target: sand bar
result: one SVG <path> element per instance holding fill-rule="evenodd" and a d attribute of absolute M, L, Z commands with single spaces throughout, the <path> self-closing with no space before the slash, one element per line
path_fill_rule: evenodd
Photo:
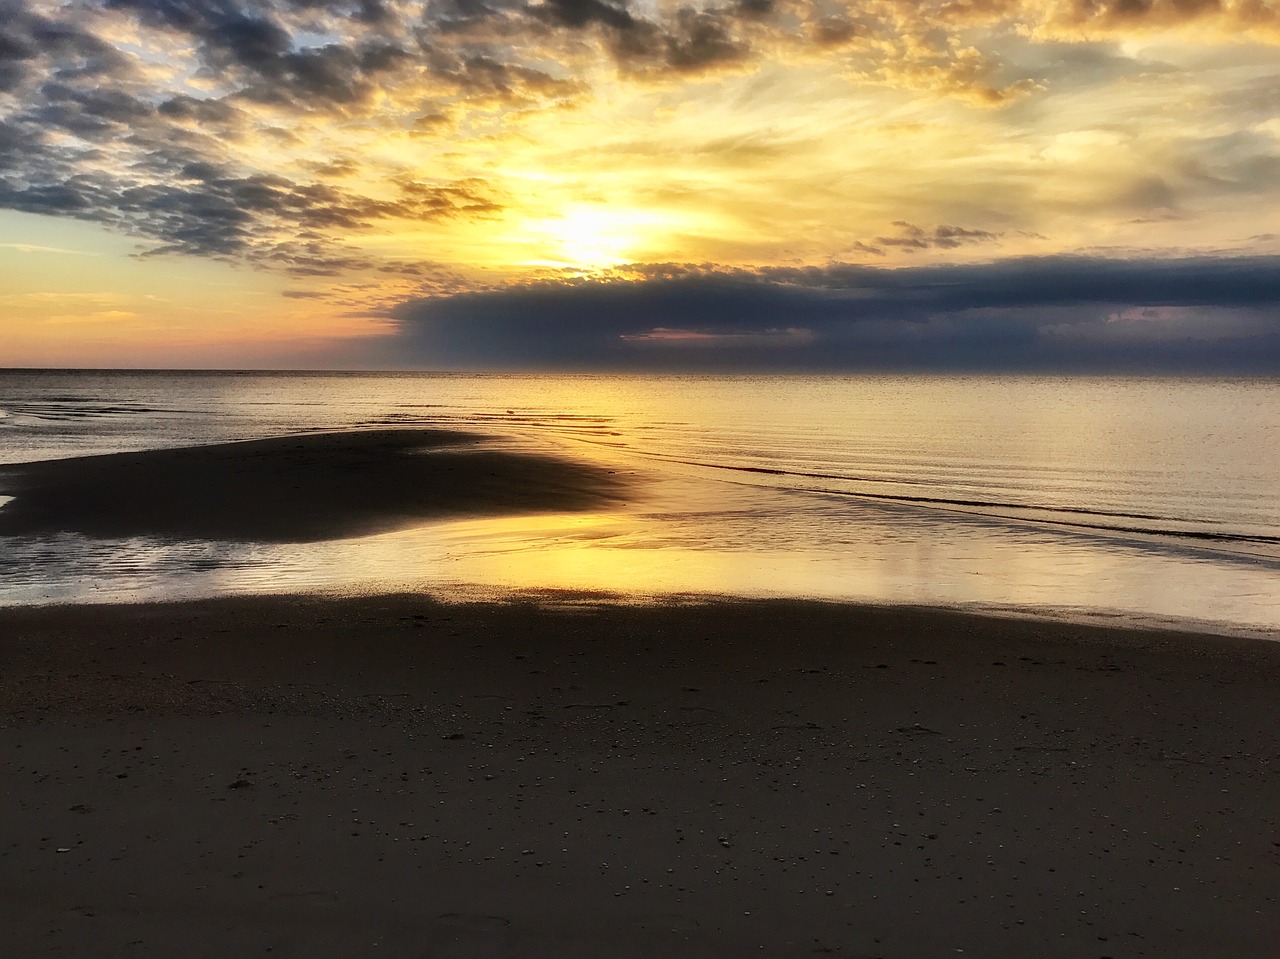
<path fill-rule="evenodd" d="M 102 537 L 146 536 L 287 542 L 305 542 L 390 531 L 441 517 L 599 508 L 615 501 L 623 492 L 623 481 L 604 468 L 550 456 L 492 448 L 478 435 L 442 430 L 399 429 L 310 434 L 227 444 L 63 459 L 0 468 L 0 494 L 15 497 L 0 510 L 0 535 L 38 535 L 66 531 Z"/>
<path fill-rule="evenodd" d="M 576 602 L 443 604 L 422 596 L 340 600 L 298 596 L 159 606 L 0 609 L 0 674 L 5 810 L 0 826 L 0 921 L 12 955 L 518 957 L 966 956 L 1272 958 L 1280 938 L 1280 813 L 1274 772 L 1280 756 L 1280 644 L 801 602 L 732 602 L 643 607 Z"/>

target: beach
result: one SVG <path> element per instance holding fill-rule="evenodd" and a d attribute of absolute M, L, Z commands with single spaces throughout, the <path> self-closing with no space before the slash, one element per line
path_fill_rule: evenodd
<path fill-rule="evenodd" d="M 1280 645 L 1250 640 L 977 617 L 942 611 L 783 601 L 707 601 L 641 605 L 560 593 L 501 602 L 441 602 L 426 596 L 252 598 L 157 605 L 14 608 L 0 611 L 5 797 L 0 905 L 10 955 L 537 956 L 1128 956 L 1269 957 L 1279 940 L 1280 810 L 1274 801 Z"/>
<path fill-rule="evenodd" d="M 1280 644 L 1259 639 L 1007 617 L 920 606 L 600 590 L 508 589 L 482 583 L 466 588 L 229 595 L 130 603 L 25 603 L 0 607 L 0 736 L 5 812 L 0 825 L 0 919 L 7 955 L 525 957 L 565 959 L 838 955 L 849 957 L 1272 957 L 1280 937 L 1280 808 L 1275 801 Z M 440 517 L 605 510 L 643 483 L 600 466 L 448 431 L 366 430 L 74 458 L 4 468 L 3 542 L 39 544 L 70 534 L 123 551 L 132 535 L 163 551 L 194 540 L 303 543 L 414 526 Z M 535 573 L 547 555 L 532 547 L 520 559 Z"/>

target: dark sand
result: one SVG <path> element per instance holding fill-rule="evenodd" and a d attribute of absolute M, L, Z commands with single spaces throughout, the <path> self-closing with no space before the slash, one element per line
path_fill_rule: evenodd
<path fill-rule="evenodd" d="M 347 600 L 299 598 L 0 611 L 0 717 L 4 791 L 0 830 L 0 950 L 5 956 L 590 957 L 594 959 L 835 955 L 849 957 L 1171 957 L 1267 959 L 1280 955 L 1280 722 L 1280 644 L 791 602 L 741 602 L 683 607 L 440 605 L 420 596 Z"/>
<path fill-rule="evenodd" d="M 624 482 L 604 468 L 548 456 L 490 448 L 481 436 L 450 431 L 400 429 L 302 435 L 228 444 L 76 458 L 0 467 L 0 494 L 16 497 L 0 511 L 0 535 L 39 535 L 67 531 L 102 537 L 151 536 L 209 539 L 304 542 L 390 531 L 439 517 L 599 508 L 617 500 L 624 492 Z"/>

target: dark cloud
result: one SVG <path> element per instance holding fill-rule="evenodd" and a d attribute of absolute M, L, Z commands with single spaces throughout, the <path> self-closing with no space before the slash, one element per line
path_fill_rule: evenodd
<path fill-rule="evenodd" d="M 1280 304 L 1280 257 L 1194 258 L 1147 260 L 1108 259 L 1070 256 L 1020 258 L 987 265 L 944 265 L 898 269 L 884 269 L 855 265 L 804 268 L 774 268 L 760 272 L 765 280 L 839 294 L 854 293 L 914 302 L 921 310 L 953 312 L 979 308 L 1106 304 L 1257 307 Z"/>
<path fill-rule="evenodd" d="M 318 182 L 300 182 L 275 174 L 242 174 L 222 163 L 161 145 L 144 153 L 133 169 L 121 172 L 87 172 L 95 165 L 92 153 L 62 153 L 32 128 L 0 125 L 0 169 L 9 161 L 28 165 L 31 153 L 44 154 L 41 168 L 24 170 L 23 183 L 0 177 L 0 207 L 35 213 L 70 216 L 101 223 L 157 242 L 148 255 L 175 253 L 246 259 L 295 273 L 328 275 L 347 269 L 373 266 L 366 258 L 352 259 L 339 237 L 393 217 L 425 221 L 458 216 L 483 216 L 500 208 L 486 193 L 486 184 L 475 179 L 451 183 L 403 181 L 395 199 L 375 199 Z"/>
<path fill-rule="evenodd" d="M 967 245 L 997 242 L 1002 237 L 1003 233 L 951 225 L 938 225 L 928 229 L 906 221 L 898 220 L 891 225 L 897 229 L 896 234 L 876 237 L 873 241 L 857 241 L 852 248 L 860 252 L 881 256 L 889 249 L 911 252 L 942 249 L 948 250 Z"/>
<path fill-rule="evenodd" d="M 620 29 L 628 29 L 637 23 L 623 5 L 616 6 L 596 0 L 545 0 L 545 2 L 530 8 L 535 15 L 544 17 L 570 27 L 581 28 L 593 22 Z"/>
<path fill-rule="evenodd" d="M 130 75 L 130 60 L 112 45 L 71 21 L 54 20 L 30 10 L 22 0 L 0 0 L 0 92 L 18 94 L 27 84 L 54 81 L 69 82 L 115 76 L 123 79 Z"/>
<path fill-rule="evenodd" d="M 544 0 L 526 8 L 533 17 L 545 23 L 574 30 L 601 29 L 605 34 L 606 46 L 622 69 L 628 72 L 655 75 L 698 74 L 720 67 L 738 64 L 751 58 L 752 48 L 740 26 L 747 21 L 760 21 L 773 12 L 773 0 L 737 0 L 725 6 L 680 5 L 667 15 L 649 19 L 636 15 L 623 3 L 616 4 L 599 0 Z"/>
<path fill-rule="evenodd" d="M 297 2 L 248 2 L 242 4 L 221 0 L 106 0 L 106 7 L 132 17 L 141 27 L 182 37 L 196 46 L 205 76 L 255 102 L 286 105 L 303 112 L 347 107 L 368 101 L 379 88 L 379 78 L 413 61 L 414 53 L 379 32 L 393 18 L 390 9 L 380 4 L 333 4 Z M 331 32 L 335 40 L 320 44 L 303 39 L 310 34 Z M 350 28 L 354 22 L 366 28 L 353 36 Z"/>
<path fill-rule="evenodd" d="M 121 90 L 74 87 L 52 80 L 41 87 L 44 102 L 22 115 L 22 120 L 41 129 L 57 128 L 87 140 L 114 137 L 121 127 L 144 124 L 157 112 L 153 106 Z"/>
<path fill-rule="evenodd" d="M 810 33 L 814 41 L 820 46 L 837 46 L 845 44 L 852 40 L 858 33 L 857 25 L 845 16 L 834 14 L 820 18 L 810 25 Z"/>
<path fill-rule="evenodd" d="M 705 12 L 696 12 L 684 7 L 678 12 L 673 29 L 665 36 L 666 62 L 673 69 L 684 72 L 699 72 L 711 66 L 732 63 L 746 59 L 749 51 L 748 44 L 736 38 L 724 16 Z"/>
<path fill-rule="evenodd" d="M 610 49 L 621 67 L 630 72 L 649 74 L 698 74 L 717 68 L 741 63 L 749 59 L 751 52 L 749 43 L 737 35 L 738 14 L 731 10 L 700 10 L 690 7 L 680 7 L 671 19 L 660 23 L 638 20 L 615 32 L 609 41 Z"/>
<path fill-rule="evenodd" d="M 380 5 L 164 0 L 112 0 L 101 9 L 132 18 L 138 28 L 192 41 L 205 81 L 221 91 L 201 98 L 158 82 L 135 57 L 93 34 L 92 6 L 63 8 L 63 20 L 52 20 L 13 0 L 0 0 L 1 84 L 17 93 L 0 105 L 0 208 L 94 221 L 153 242 L 148 254 L 173 253 L 234 258 L 291 272 L 328 274 L 376 265 L 351 253 L 340 237 L 394 218 L 423 220 L 492 214 L 499 206 L 484 182 L 422 180 L 382 183 L 375 198 L 325 182 L 355 172 L 351 161 L 305 164 L 288 174 L 249 169 L 231 159 L 228 144 L 269 135 L 296 142 L 290 129 L 269 126 L 249 113 L 251 103 L 273 103 L 287 116 L 364 102 L 383 73 L 399 69 L 410 56 L 395 42 L 370 35 L 300 49 L 297 37 L 303 28 L 326 29 L 324 17 L 360 14 L 370 24 L 386 23 L 386 8 Z M 547 75 L 498 65 L 488 72 L 508 77 L 502 89 L 550 88 Z"/>
<path fill-rule="evenodd" d="M 218 66 L 222 54 L 231 61 L 264 73 L 278 73 L 285 54 L 291 50 L 290 34 L 270 19 L 234 14 L 229 16 L 215 18 L 201 33 L 210 50 L 205 56 L 212 66 Z"/>
<path fill-rule="evenodd" d="M 496 100 L 505 104 L 520 105 L 573 96 L 584 89 L 578 81 L 555 78 L 543 70 L 507 63 L 488 55 L 476 54 L 437 65 L 434 74 L 475 101 Z"/>
<path fill-rule="evenodd" d="M 947 0 L 938 4 L 918 4 L 954 25 L 1017 21 L 1080 35 L 1097 35 L 1109 32 L 1144 30 L 1159 31 L 1183 27 L 1199 28 L 1217 26 L 1236 31 L 1265 30 L 1276 26 L 1280 11 L 1271 0 L 1056 0 L 1052 4 L 1023 0 Z"/>
<path fill-rule="evenodd" d="M 177 122 L 196 124 L 203 128 L 220 128 L 232 130 L 240 126 L 243 120 L 243 113 L 227 100 L 213 99 L 201 100 L 185 95 L 178 95 L 161 101 L 157 107 L 158 112 L 165 117 Z"/>
<path fill-rule="evenodd" d="M 309 168 L 316 174 L 326 177 L 346 177 L 357 173 L 361 168 L 360 162 L 348 157 L 334 157 L 326 161 L 308 164 Z"/>
<path fill-rule="evenodd" d="M 748 17 L 764 17 L 774 12 L 775 8 L 774 0 L 735 0 L 733 7 L 740 15 Z"/>
<path fill-rule="evenodd" d="M 406 302 L 392 312 L 401 328 L 384 360 L 442 368 L 841 369 L 1178 370 L 1280 372 L 1280 258 L 1131 260 L 1050 257 L 983 265 L 882 269 L 853 265 L 746 272 L 680 266 L 652 267 L 650 279 L 548 284 Z"/>
<path fill-rule="evenodd" d="M 1070 0 L 1057 6 L 1057 22 L 1083 27 L 1103 28 L 1144 27 L 1156 29 L 1223 19 L 1236 26 L 1274 26 L 1280 14 L 1274 5 L 1261 0 Z"/>

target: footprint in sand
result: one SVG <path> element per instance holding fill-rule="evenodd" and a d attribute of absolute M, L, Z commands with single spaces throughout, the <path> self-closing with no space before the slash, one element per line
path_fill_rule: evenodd
<path fill-rule="evenodd" d="M 503 917 L 460 913 L 445 913 L 437 918 L 438 923 L 452 929 L 474 932 L 490 932 L 504 929 L 510 925 L 510 920 Z"/>

